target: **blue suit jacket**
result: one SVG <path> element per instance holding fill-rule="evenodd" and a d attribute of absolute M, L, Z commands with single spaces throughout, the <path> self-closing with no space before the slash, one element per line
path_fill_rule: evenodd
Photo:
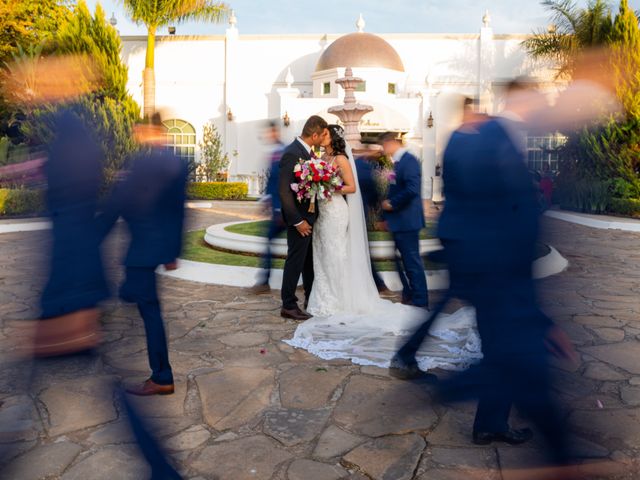
<path fill-rule="evenodd" d="M 279 173 L 280 167 L 279 163 L 283 153 L 284 145 L 279 143 L 274 145 L 274 149 L 271 155 L 269 169 L 269 175 L 265 191 L 266 194 L 271 196 L 271 204 L 272 210 L 276 211 L 281 209 L 281 203 L 279 193 Z"/>
<path fill-rule="evenodd" d="M 394 209 L 390 212 L 385 212 L 384 217 L 391 232 L 418 231 L 425 227 L 424 213 L 421 192 L 421 170 L 419 160 L 407 151 L 394 166 L 395 176 L 395 182 L 389 186 L 388 199 Z"/>
<path fill-rule="evenodd" d="M 374 176 L 374 169 L 370 162 L 366 158 L 360 157 L 355 160 L 355 165 L 358 178 L 358 184 L 362 197 L 366 214 L 369 208 L 375 208 L 379 201 L 379 195 Z"/>
<path fill-rule="evenodd" d="M 458 131 L 454 132 L 444 153 L 443 174 L 445 205 L 438 224 L 438 235 L 441 239 L 455 241 L 464 251 L 459 253 L 457 260 L 461 261 L 466 269 L 478 271 L 492 271 L 497 268 L 511 269 L 518 265 L 523 267 L 532 261 L 538 232 L 538 211 L 534 186 L 523 155 L 507 132 L 503 119 L 493 119 L 478 127 L 478 133 L 472 134 Z"/>
<path fill-rule="evenodd" d="M 127 178 L 116 188 L 99 219 L 101 234 L 105 236 L 120 215 L 127 222 L 131 236 L 131 242 L 123 264 L 135 267 L 153 267 L 171 262 L 179 257 L 182 245 L 186 181 L 188 176 L 187 165 L 182 159 L 163 149 L 155 148 L 150 151 L 141 154 L 136 157 Z"/>

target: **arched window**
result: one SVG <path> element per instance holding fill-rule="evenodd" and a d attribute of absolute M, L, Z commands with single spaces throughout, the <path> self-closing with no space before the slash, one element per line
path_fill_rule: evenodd
<path fill-rule="evenodd" d="M 183 120 L 177 119 L 171 119 L 163 122 L 163 124 L 167 129 L 167 148 L 171 150 L 178 156 L 186 160 L 191 164 L 195 161 L 196 138 L 195 129 L 191 124 Z"/>

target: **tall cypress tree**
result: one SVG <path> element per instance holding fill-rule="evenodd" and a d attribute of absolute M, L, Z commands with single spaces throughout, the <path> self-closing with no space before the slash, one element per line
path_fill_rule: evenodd
<path fill-rule="evenodd" d="M 612 56 L 611 60 L 616 82 L 616 93 L 624 108 L 628 120 L 634 121 L 640 121 L 640 29 L 638 23 L 638 18 L 635 13 L 628 5 L 628 0 L 621 0 L 618 13 L 615 18 L 610 37 Z"/>

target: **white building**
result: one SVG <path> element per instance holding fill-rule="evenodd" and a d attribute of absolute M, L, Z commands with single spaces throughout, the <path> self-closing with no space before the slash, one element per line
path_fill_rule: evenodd
<path fill-rule="evenodd" d="M 240 35 L 234 15 L 224 36 L 160 36 L 156 44 L 156 102 L 174 132 L 177 150 L 198 160 L 198 145 L 205 123 L 212 122 L 221 134 L 231 159 L 230 174 L 232 179 L 248 181 L 251 194 L 259 194 L 259 177 L 265 166 L 266 153 L 259 134 L 267 119 L 281 119 L 283 141 L 291 141 L 300 131 L 309 115 L 318 114 L 335 124 L 338 118 L 326 112 L 329 107 L 341 104 L 344 92 L 334 81 L 343 76 L 346 67 L 351 67 L 355 76 L 366 80 L 362 90 L 356 93 L 359 103 L 373 105 L 374 111 L 364 116 L 360 126 L 364 136 L 389 130 L 403 132 L 410 148 L 422 161 L 425 198 L 431 198 L 433 177 L 449 136 L 459 120 L 458 113 L 447 100 L 452 92 L 479 98 L 481 111 L 493 114 L 500 109 L 503 87 L 508 80 L 520 75 L 535 77 L 550 90 L 556 89 L 550 67 L 532 61 L 520 45 L 526 35 L 494 35 L 487 12 L 478 34 L 387 34 L 378 36 L 366 32 L 363 17 L 357 20 L 357 31 L 346 35 Z M 123 37 L 123 58 L 129 68 L 129 90 L 139 103 L 143 103 L 142 80 L 147 37 Z M 540 147 L 545 139 L 530 139 L 530 160 L 540 162 L 551 155 Z M 289 126 L 284 126 L 285 118 L 291 119 Z"/>

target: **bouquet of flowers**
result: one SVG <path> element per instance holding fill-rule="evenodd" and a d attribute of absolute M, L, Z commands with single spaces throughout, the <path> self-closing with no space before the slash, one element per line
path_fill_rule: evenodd
<path fill-rule="evenodd" d="M 343 186 L 342 180 L 338 173 L 338 168 L 320 159 L 312 159 L 310 160 L 300 159 L 294 170 L 294 174 L 298 182 L 291 184 L 291 188 L 296 194 L 297 200 L 301 203 L 306 199 L 310 201 L 309 212 L 315 212 L 315 205 L 316 199 L 330 199 L 335 192 L 339 192 Z"/>

